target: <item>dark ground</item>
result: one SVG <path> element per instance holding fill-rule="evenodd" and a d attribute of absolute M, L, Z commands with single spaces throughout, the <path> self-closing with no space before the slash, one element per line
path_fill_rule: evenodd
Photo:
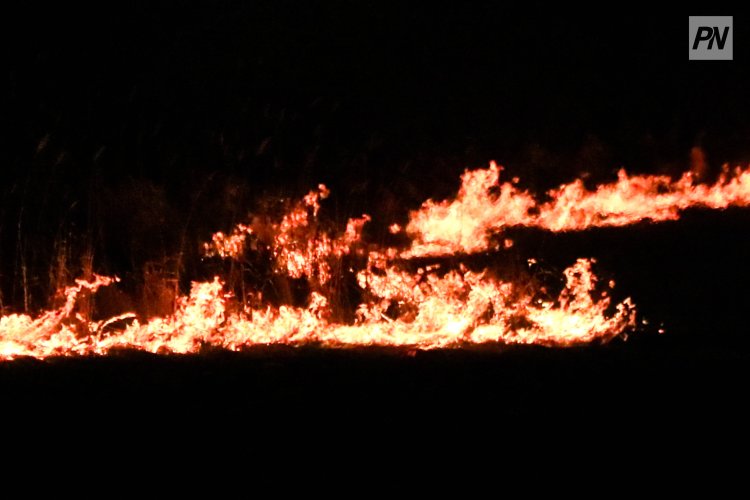
<path fill-rule="evenodd" d="M 211 2 L 211 8 L 109 5 L 109 11 L 36 9 L 4 16 L 7 57 L 2 70 L 0 157 L 0 300 L 5 311 L 44 306 L 54 286 L 87 269 L 80 255 L 89 255 L 95 271 L 120 275 L 130 302 L 142 303 L 145 266 L 178 275 L 182 289 L 203 273 L 198 247 L 213 231 L 230 228 L 265 195 L 295 196 L 324 181 L 334 193 L 325 210 L 335 221 L 367 211 L 375 216 L 371 237 L 377 239 L 386 225 L 429 197 L 443 198 L 455 192 L 460 171 L 496 160 L 537 192 L 588 171 L 594 180 L 610 180 L 621 165 L 635 172 L 679 173 L 688 167 L 690 148 L 703 147 L 713 173 L 725 162 L 746 164 L 750 159 L 750 107 L 746 87 L 750 71 L 747 18 L 735 14 L 734 62 L 690 63 L 684 53 L 685 12 L 656 13 L 631 6 L 599 12 L 553 12 L 548 9 L 430 4 L 430 9 L 377 2 L 274 2 Z M 663 321 L 667 333 L 637 332 L 626 342 L 562 350 L 518 347 L 418 353 L 414 356 L 378 350 L 261 349 L 245 353 L 209 353 L 185 357 L 160 357 L 130 353 L 99 359 L 21 360 L 0 364 L 0 383 L 6 416 L 30 409 L 38 415 L 66 414 L 105 421 L 116 415 L 213 414 L 238 420 L 291 421 L 301 419 L 395 424 L 453 417 L 459 421 L 566 417 L 627 423 L 685 421 L 699 428 L 744 428 L 750 352 L 746 317 L 750 212 L 732 209 L 726 213 L 692 212 L 681 222 L 563 235 L 522 233 L 514 250 L 518 258 L 537 257 L 562 268 L 578 257 L 593 255 L 656 328 Z"/>

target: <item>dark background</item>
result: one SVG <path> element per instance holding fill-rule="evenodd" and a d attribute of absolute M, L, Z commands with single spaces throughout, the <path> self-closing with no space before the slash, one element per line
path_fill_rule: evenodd
<path fill-rule="evenodd" d="M 0 70 L 0 299 L 4 311 L 32 310 L 48 304 L 57 286 L 91 270 L 123 277 L 116 306 L 141 308 L 151 275 L 176 276 L 183 292 L 192 280 L 210 273 L 197 250 L 213 231 L 228 229 L 265 197 L 295 197 L 323 181 L 333 191 L 323 210 L 337 222 L 366 211 L 374 216 L 370 237 L 381 238 L 385 223 L 404 218 L 425 199 L 451 196 L 463 169 L 497 161 L 536 193 L 587 172 L 591 181 L 612 180 L 617 169 L 675 175 L 690 167 L 690 148 L 703 148 L 713 173 L 724 163 L 745 164 L 750 160 L 748 21 L 735 14 L 734 62 L 688 62 L 684 40 L 687 11 L 662 13 L 632 5 L 560 12 L 527 2 L 520 8 L 493 3 L 273 2 L 210 2 L 203 6 L 111 3 L 95 8 L 33 6 L 3 16 L 4 61 Z M 747 379 L 746 293 L 749 216 L 740 209 L 721 214 L 689 213 L 684 222 L 554 237 L 543 234 L 519 234 L 519 255 L 539 256 L 561 269 L 578 256 L 594 256 L 655 325 L 665 324 L 667 335 L 645 331 L 626 342 L 571 351 L 519 350 L 485 353 L 427 353 L 413 358 L 391 353 L 264 352 L 254 355 L 207 354 L 187 361 L 136 356 L 110 360 L 22 361 L 2 365 L 4 387 L 27 399 L 91 401 L 138 401 L 145 394 L 168 404 L 201 406 L 208 399 L 228 411 L 273 403 L 303 411 L 336 403 L 368 414 L 371 403 L 395 419 L 403 405 L 408 409 L 474 407 L 513 416 L 548 411 L 617 411 L 650 407 L 669 414 L 734 415 Z"/>

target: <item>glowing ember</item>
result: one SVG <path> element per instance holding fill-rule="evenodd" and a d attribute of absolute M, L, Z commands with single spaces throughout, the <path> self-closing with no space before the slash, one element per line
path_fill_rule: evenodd
<path fill-rule="evenodd" d="M 617 181 L 588 190 L 579 179 L 549 192 L 545 202 L 518 188 L 519 181 L 499 183 L 500 168 L 493 163 L 489 168 L 465 172 L 456 199 L 439 202 L 429 201 L 411 215 L 406 229 L 394 223 L 388 227 L 392 234 L 406 232 L 412 243 L 404 252 L 363 242 L 363 227 L 371 220 L 367 215 L 349 220 L 343 232 L 332 231 L 318 221 L 321 200 L 329 194 L 325 186 L 319 186 L 278 219 L 257 216 L 226 234 L 217 232 L 203 248 L 207 256 L 237 259 L 263 249 L 275 274 L 285 279 L 307 280 L 308 297 L 305 306 L 275 305 L 264 301 L 259 289 L 248 293 L 248 297 L 233 297 L 220 278 L 193 284 L 190 295 L 179 297 L 173 315 L 141 321 L 129 313 L 95 322 L 76 312 L 77 297 L 114 283 L 117 279 L 95 276 L 91 282 L 80 280 L 64 291 L 64 305 L 36 316 L 13 314 L 0 317 L 0 359 L 98 354 L 125 348 L 158 353 L 192 353 L 206 346 L 235 350 L 262 344 L 300 345 L 314 343 L 329 347 L 378 345 L 428 349 L 494 342 L 566 346 L 621 337 L 636 326 L 635 308 L 629 299 L 615 304 L 608 293 L 615 281 L 599 285 L 590 259 L 579 259 L 566 269 L 558 285 L 541 283 L 532 270 L 505 281 L 489 270 L 472 270 L 455 261 L 416 267 L 415 257 L 465 254 L 489 250 L 493 241 L 508 249 L 514 244 L 509 238 L 492 238 L 510 226 L 536 227 L 552 231 L 574 231 L 600 226 L 620 226 L 648 219 L 654 221 L 675 220 L 684 209 L 697 206 L 717 209 L 750 205 L 750 169 L 725 170 L 713 185 L 698 184 L 689 172 L 675 181 L 663 176 L 629 176 L 621 170 Z M 358 301 L 347 321 L 338 312 L 337 279 L 347 273 L 358 288 Z M 537 265 L 535 259 L 528 259 L 530 269 Z"/>

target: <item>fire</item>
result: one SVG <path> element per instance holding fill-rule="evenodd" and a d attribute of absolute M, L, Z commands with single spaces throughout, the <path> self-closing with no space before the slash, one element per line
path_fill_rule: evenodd
<path fill-rule="evenodd" d="M 595 299 L 592 295 L 596 278 L 591 271 L 591 260 L 581 259 L 565 271 L 566 285 L 555 300 L 536 302 L 521 293 L 514 284 L 493 279 L 471 272 L 450 272 L 442 277 L 425 272 L 414 275 L 390 268 L 384 277 L 376 277 L 365 270 L 359 275 L 362 285 L 379 295 L 377 301 L 361 305 L 357 312 L 357 321 L 352 325 L 332 323 L 325 319 L 328 302 L 321 294 L 313 293 L 306 309 L 285 306 L 256 309 L 247 308 L 238 313 L 227 314 L 228 296 L 218 278 L 211 282 L 194 283 L 190 295 L 180 298 L 177 311 L 169 317 L 152 319 L 142 325 L 136 318 L 124 329 L 106 332 L 106 325 L 135 316 L 123 315 L 101 322 L 68 322 L 76 296 L 84 288 L 94 290 L 110 281 L 84 282 L 70 289 L 66 306 L 34 319 L 26 315 L 6 315 L 0 322 L 0 358 L 9 359 L 21 356 L 47 357 L 65 355 L 105 354 L 115 349 L 137 349 L 155 353 L 192 353 L 207 345 L 236 351 L 253 345 L 276 344 L 298 345 L 312 343 L 333 347 L 362 345 L 399 346 L 428 349 L 494 342 L 564 346 L 612 338 L 635 326 L 635 308 L 629 299 L 617 305 L 615 314 L 606 315 L 611 304 L 606 292 Z M 393 300 L 414 306 L 412 317 L 392 318 L 386 314 L 386 304 Z"/>
<path fill-rule="evenodd" d="M 624 169 L 619 170 L 617 182 L 599 185 L 593 190 L 586 189 L 581 178 L 547 192 L 548 201 L 541 201 L 516 186 L 517 182 L 499 182 L 500 168 L 493 162 L 489 168 L 465 172 L 458 195 L 455 199 L 437 202 L 428 199 L 419 210 L 412 213 L 406 230 L 413 239 L 412 247 L 404 253 L 404 257 L 432 256 L 487 251 L 491 246 L 491 236 L 513 226 L 534 227 L 555 232 L 584 230 L 592 227 L 623 226 L 646 220 L 657 222 L 679 219 L 681 211 L 695 207 L 722 209 L 732 206 L 750 206 L 750 167 L 730 170 L 726 165 L 714 185 L 699 184 L 693 171 L 686 172 L 675 182 L 669 176 L 649 175 L 629 176 Z"/>
<path fill-rule="evenodd" d="M 428 201 L 410 215 L 408 225 L 390 224 L 388 231 L 411 237 L 408 249 L 384 247 L 365 241 L 363 230 L 370 216 L 350 219 L 341 231 L 320 222 L 321 201 L 330 194 L 322 184 L 277 218 L 256 216 L 227 233 L 217 232 L 203 250 L 207 257 L 241 260 L 242 256 L 263 249 L 275 274 L 285 279 L 306 280 L 309 292 L 305 305 L 268 301 L 257 289 L 248 292 L 255 300 L 234 296 L 221 278 L 194 283 L 189 294 L 178 298 L 173 315 L 144 320 L 131 313 L 95 321 L 76 312 L 76 300 L 118 280 L 97 275 L 90 281 L 80 280 L 63 291 L 64 305 L 37 315 L 11 314 L 0 317 L 0 358 L 101 355 L 120 349 L 135 349 L 156 353 L 194 353 L 207 346 L 231 350 L 270 344 L 300 345 L 313 343 L 327 347 L 366 346 L 399 346 L 416 349 L 435 349 L 487 343 L 567 346 L 624 336 L 636 326 L 636 310 L 630 298 L 615 303 L 610 295 L 615 281 L 600 282 L 593 270 L 594 259 L 577 259 L 554 284 L 542 280 L 535 274 L 536 260 L 528 259 L 528 268 L 508 279 L 494 269 L 473 269 L 461 261 L 463 255 L 514 245 L 511 239 L 494 237 L 513 226 L 533 227 L 551 231 L 578 231 L 601 226 L 621 226 L 645 220 L 658 221 L 676 220 L 689 207 L 721 208 L 750 205 L 750 169 L 725 169 L 714 184 L 701 184 L 688 172 L 675 181 L 665 176 L 629 176 L 621 169 L 617 181 L 588 190 L 580 179 L 558 187 L 541 200 L 519 187 L 519 180 L 500 183 L 500 169 L 494 162 L 488 168 L 464 172 L 456 198 L 439 202 Z M 348 272 L 360 303 L 354 304 L 348 320 L 339 314 L 338 279 Z M 435 259 L 429 266 L 417 257 L 451 256 L 450 261 Z"/>

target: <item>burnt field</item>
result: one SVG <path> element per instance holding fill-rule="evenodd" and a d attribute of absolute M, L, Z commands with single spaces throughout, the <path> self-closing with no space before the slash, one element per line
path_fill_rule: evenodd
<path fill-rule="evenodd" d="M 617 289 L 635 298 L 640 317 L 649 320 L 624 341 L 560 349 L 532 346 L 473 345 L 463 348 L 426 351 L 379 347 L 335 349 L 312 345 L 303 347 L 265 346 L 234 352 L 208 349 L 193 355 L 157 355 L 121 350 L 105 357 L 22 359 L 0 364 L 0 386 L 8 417 L 35 413 L 111 419 L 135 419 L 151 414 L 191 420 L 202 418 L 281 425 L 303 421 L 310 425 L 372 426 L 402 426 L 406 422 L 474 422 L 558 419 L 611 425 L 648 425 L 653 430 L 664 422 L 741 426 L 748 415 L 744 395 L 750 379 L 750 340 L 747 336 L 745 283 L 750 279 L 750 267 L 744 262 L 749 250 L 750 213 L 744 209 L 719 212 L 692 211 L 679 222 L 597 230 L 574 234 L 518 233 L 516 250 L 554 264 L 582 254 L 595 257 L 606 273 L 617 277 Z M 662 324 L 665 334 L 656 333 Z"/>

